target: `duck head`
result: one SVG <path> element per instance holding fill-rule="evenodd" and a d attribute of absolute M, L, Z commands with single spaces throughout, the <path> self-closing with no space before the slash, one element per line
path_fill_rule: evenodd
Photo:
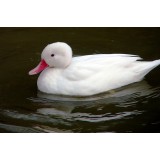
<path fill-rule="evenodd" d="M 57 43 L 53 43 L 46 46 L 42 52 L 41 56 L 41 60 L 39 64 L 33 69 L 29 72 L 29 75 L 32 75 L 37 74 L 44 70 L 44 69 L 48 67 L 55 68 L 65 68 L 69 65 L 70 65 L 72 58 L 72 51 L 71 47 L 67 44 L 63 42 L 55 42 Z"/>

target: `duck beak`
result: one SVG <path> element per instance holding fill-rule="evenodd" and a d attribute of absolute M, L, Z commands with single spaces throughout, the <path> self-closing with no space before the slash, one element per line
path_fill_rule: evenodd
<path fill-rule="evenodd" d="M 36 67 L 29 72 L 29 75 L 34 75 L 39 73 L 44 70 L 44 69 L 48 67 L 48 65 L 45 61 L 45 60 L 42 59 L 41 62 L 36 66 L 38 67 Z"/>

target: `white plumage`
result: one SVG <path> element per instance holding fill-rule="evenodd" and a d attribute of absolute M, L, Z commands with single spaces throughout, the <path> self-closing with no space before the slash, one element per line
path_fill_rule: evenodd
<path fill-rule="evenodd" d="M 43 50 L 42 54 L 42 58 L 46 63 L 48 67 L 42 71 L 37 81 L 38 89 L 43 92 L 53 94 L 58 94 L 76 96 L 88 96 L 104 92 L 121 87 L 122 86 L 130 84 L 136 82 L 141 81 L 147 73 L 160 64 L 160 60 L 156 60 L 151 62 L 140 61 L 141 59 L 139 56 L 126 54 L 102 54 L 81 56 L 72 58 L 72 50 L 66 43 L 58 42 L 49 45 Z M 31 71 L 30 70 L 30 74 L 34 74 L 38 73 L 39 71 L 35 73 L 35 69 Z M 58 65 L 58 61 L 63 62 L 63 65 Z M 54 53 L 54 57 L 49 56 Z M 56 66 L 54 64 L 56 60 Z"/>

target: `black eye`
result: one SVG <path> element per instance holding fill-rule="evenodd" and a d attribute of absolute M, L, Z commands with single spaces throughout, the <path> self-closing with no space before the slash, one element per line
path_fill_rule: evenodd
<path fill-rule="evenodd" d="M 54 54 L 51 54 L 51 57 L 54 57 Z"/>

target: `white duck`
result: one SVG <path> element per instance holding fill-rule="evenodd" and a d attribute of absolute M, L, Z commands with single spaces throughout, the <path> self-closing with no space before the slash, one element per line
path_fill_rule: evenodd
<path fill-rule="evenodd" d="M 72 51 L 71 47 L 67 44 L 62 42 L 57 42 L 47 45 L 44 49 L 41 56 L 41 61 L 38 66 L 29 72 L 29 75 L 33 75 L 38 73 L 42 71 L 37 81 L 38 89 L 43 92 L 51 94 L 67 95 L 74 96 L 88 96 L 100 93 L 114 89 L 118 88 L 125 85 L 140 81 L 144 78 L 145 75 L 157 66 L 160 65 L 160 60 L 156 60 L 151 62 L 137 61 L 142 59 L 139 56 L 126 54 L 106 54 L 88 55 L 76 57 L 72 58 Z"/>

